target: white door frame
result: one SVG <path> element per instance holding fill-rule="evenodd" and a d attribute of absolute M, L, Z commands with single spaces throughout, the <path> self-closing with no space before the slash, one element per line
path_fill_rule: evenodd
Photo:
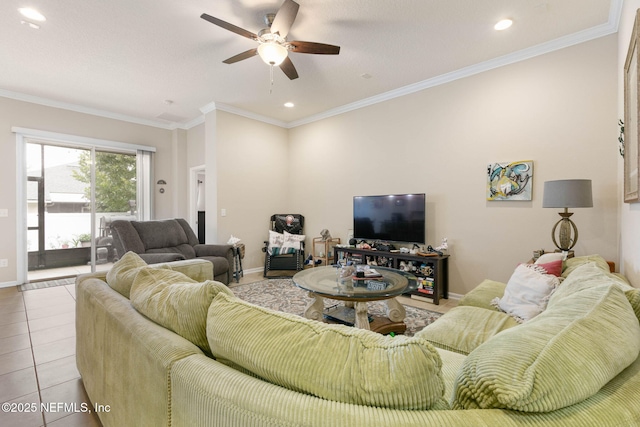
<path fill-rule="evenodd" d="M 189 222 L 192 228 L 197 233 L 198 229 L 197 218 L 198 220 L 197 205 L 198 183 L 198 175 L 206 173 L 206 165 L 194 166 L 196 167 L 191 167 L 189 171 L 189 216 Z"/>

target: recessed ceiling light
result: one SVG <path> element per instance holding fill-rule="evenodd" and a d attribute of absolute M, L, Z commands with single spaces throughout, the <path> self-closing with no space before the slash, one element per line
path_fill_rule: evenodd
<path fill-rule="evenodd" d="M 494 29 L 500 31 L 507 29 L 512 26 L 513 22 L 511 19 L 504 19 L 495 24 Z"/>
<path fill-rule="evenodd" d="M 294 107 L 294 103 L 290 102 L 287 102 L 283 105 L 288 108 L 292 108 Z"/>
<path fill-rule="evenodd" d="M 42 22 L 46 20 L 45 16 L 36 10 L 31 8 L 19 8 L 18 11 L 25 17 L 29 19 Z"/>

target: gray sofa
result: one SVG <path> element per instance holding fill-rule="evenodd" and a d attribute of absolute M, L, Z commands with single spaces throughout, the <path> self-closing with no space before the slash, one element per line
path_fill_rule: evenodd
<path fill-rule="evenodd" d="M 188 223 L 183 218 L 151 221 L 135 221 L 117 220 L 112 222 L 111 230 L 117 252 L 121 256 L 130 251 L 134 252 L 149 264 L 153 264 L 198 258 L 209 261 L 213 264 L 214 279 L 225 284 L 229 284 L 233 277 L 234 256 L 233 247 L 229 245 L 200 244 L 195 234 Z"/>

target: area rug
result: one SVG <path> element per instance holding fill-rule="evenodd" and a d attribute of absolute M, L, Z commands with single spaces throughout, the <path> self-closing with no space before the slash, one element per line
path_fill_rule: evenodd
<path fill-rule="evenodd" d="M 230 287 L 237 297 L 253 304 L 275 310 L 299 315 L 303 315 L 306 306 L 310 300 L 307 292 L 295 286 L 290 279 L 269 279 L 253 283 Z M 439 318 L 443 314 L 423 309 L 417 308 L 405 305 L 406 315 L 405 321 L 407 329 L 404 335 L 411 336 Z M 369 314 L 373 315 L 384 316 L 385 306 L 383 301 L 368 302 Z M 325 308 L 331 307 L 342 302 L 336 300 L 324 299 Z"/>

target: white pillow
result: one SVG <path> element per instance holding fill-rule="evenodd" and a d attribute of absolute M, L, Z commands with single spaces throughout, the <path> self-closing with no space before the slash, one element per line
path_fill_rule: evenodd
<path fill-rule="evenodd" d="M 302 249 L 301 244 L 305 239 L 305 235 L 291 234 L 284 230 L 284 241 L 281 248 L 281 254 L 294 253 L 299 250 Z"/>
<path fill-rule="evenodd" d="M 269 255 L 278 255 L 281 253 L 281 249 L 284 242 L 284 235 L 273 231 L 269 230 L 269 236 L 268 251 Z"/>
<path fill-rule="evenodd" d="M 540 264 L 547 263 L 560 260 L 564 262 L 566 255 L 563 253 L 560 252 L 556 253 L 545 253 L 541 255 L 540 256 L 535 262 L 535 264 Z"/>
<path fill-rule="evenodd" d="M 559 279 L 555 276 L 550 274 L 546 274 L 546 270 L 533 264 L 520 264 L 515 270 L 508 282 L 504 294 L 502 298 L 496 298 L 491 302 L 495 307 L 515 318 L 518 322 L 523 323 L 533 318 L 545 310 L 550 296 L 560 283 Z"/>

